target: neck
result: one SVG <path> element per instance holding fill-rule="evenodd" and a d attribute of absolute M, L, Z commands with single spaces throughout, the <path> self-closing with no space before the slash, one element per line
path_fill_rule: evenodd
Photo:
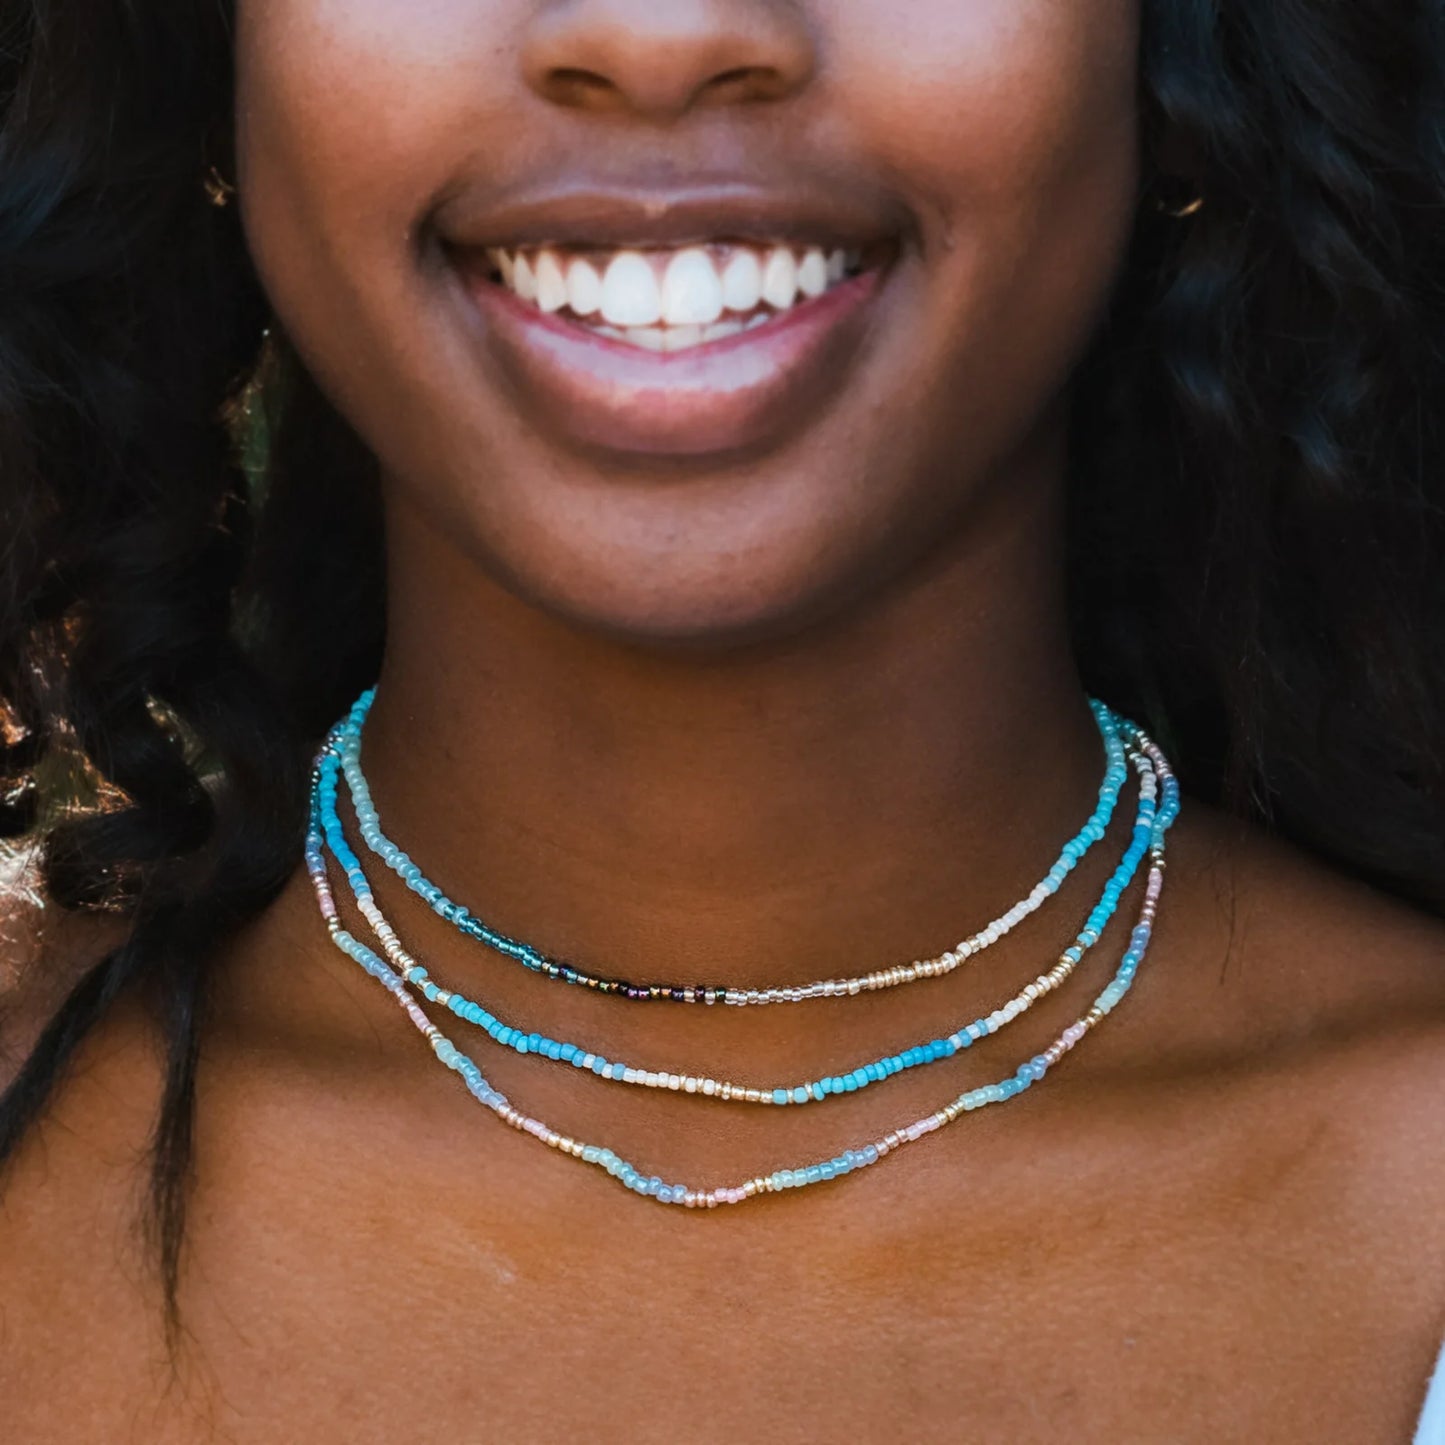
<path fill-rule="evenodd" d="M 387 519 L 393 561 L 387 655 L 362 757 L 385 827 L 452 896 L 495 927 L 597 971 L 645 980 L 797 983 L 942 951 L 1007 906 L 1034 882 L 1090 810 L 1104 760 L 1069 653 L 1057 542 L 1058 485 L 1012 485 L 988 522 L 963 528 L 929 559 L 852 611 L 780 637 L 718 649 L 633 647 L 546 614 L 489 578 L 438 529 L 400 503 Z"/>

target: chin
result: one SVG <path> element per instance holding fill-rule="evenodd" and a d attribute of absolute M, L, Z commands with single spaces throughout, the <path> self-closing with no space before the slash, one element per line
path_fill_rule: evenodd
<path fill-rule="evenodd" d="M 662 567 L 650 558 L 620 569 L 598 567 L 596 553 L 589 550 L 586 567 L 535 570 L 529 575 L 514 566 L 504 569 L 503 585 L 523 602 L 576 629 L 647 650 L 709 652 L 783 641 L 816 625 L 847 607 L 848 598 L 864 592 L 867 584 L 861 579 L 819 572 L 816 556 L 767 558 L 754 554 L 731 560 L 712 553 L 699 557 L 673 556 Z"/>

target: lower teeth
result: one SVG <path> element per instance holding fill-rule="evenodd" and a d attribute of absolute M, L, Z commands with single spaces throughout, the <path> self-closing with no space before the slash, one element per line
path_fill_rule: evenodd
<path fill-rule="evenodd" d="M 708 326 L 646 327 L 624 328 L 574 319 L 575 323 L 596 334 L 643 349 L 659 352 L 681 351 L 740 334 L 766 324 L 775 318 L 776 313 L 759 313 L 745 320 L 721 321 Z"/>

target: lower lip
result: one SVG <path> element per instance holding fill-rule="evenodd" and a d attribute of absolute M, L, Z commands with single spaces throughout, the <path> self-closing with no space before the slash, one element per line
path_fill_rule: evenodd
<path fill-rule="evenodd" d="M 539 311 L 494 281 L 462 275 L 485 325 L 485 345 L 522 406 L 553 434 L 585 449 L 637 456 L 696 458 L 752 450 L 779 442 L 835 401 L 868 331 L 869 305 L 880 290 L 881 272 L 869 271 L 834 286 L 820 297 L 803 302 L 763 326 L 679 353 L 652 352 L 594 333 L 586 327 Z"/>

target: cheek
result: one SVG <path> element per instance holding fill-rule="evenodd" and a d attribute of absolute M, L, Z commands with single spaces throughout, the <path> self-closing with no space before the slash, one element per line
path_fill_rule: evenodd
<path fill-rule="evenodd" d="M 916 184 L 931 175 L 939 209 L 1041 196 L 1071 170 L 1111 155 L 1131 159 L 1137 102 L 1138 0 L 904 0 L 889 6 L 837 4 L 836 59 L 846 69 L 837 82 L 854 97 L 851 108 L 862 131 L 882 144 L 879 159 Z"/>
<path fill-rule="evenodd" d="M 393 281 L 401 280 L 418 225 L 442 188 L 497 132 L 513 97 L 495 79 L 508 73 L 506 28 L 497 7 L 451 0 L 240 0 L 237 39 L 237 161 L 246 228 L 251 251 L 279 311 L 301 331 L 346 335 Z M 328 306 L 348 314 L 315 315 Z"/>
<path fill-rule="evenodd" d="M 256 144 L 274 141 L 301 155 L 318 145 L 317 159 L 330 161 L 335 146 L 363 161 L 371 157 L 383 165 L 397 157 L 413 161 L 438 120 L 486 93 L 475 66 L 494 72 L 505 60 L 508 43 L 507 13 L 518 8 L 445 0 L 240 0 L 236 46 L 239 119 L 244 133 Z"/>
<path fill-rule="evenodd" d="M 841 2 L 836 6 L 840 62 L 848 67 L 838 82 L 853 94 L 854 141 L 905 184 L 921 213 L 921 249 L 938 286 L 938 347 L 988 364 L 987 388 L 995 394 L 1033 390 L 1022 371 L 1068 368 L 1106 297 L 1132 223 L 1137 184 L 1137 0 L 910 0 L 887 7 Z M 867 62 L 878 53 L 890 56 L 886 69 Z"/>

